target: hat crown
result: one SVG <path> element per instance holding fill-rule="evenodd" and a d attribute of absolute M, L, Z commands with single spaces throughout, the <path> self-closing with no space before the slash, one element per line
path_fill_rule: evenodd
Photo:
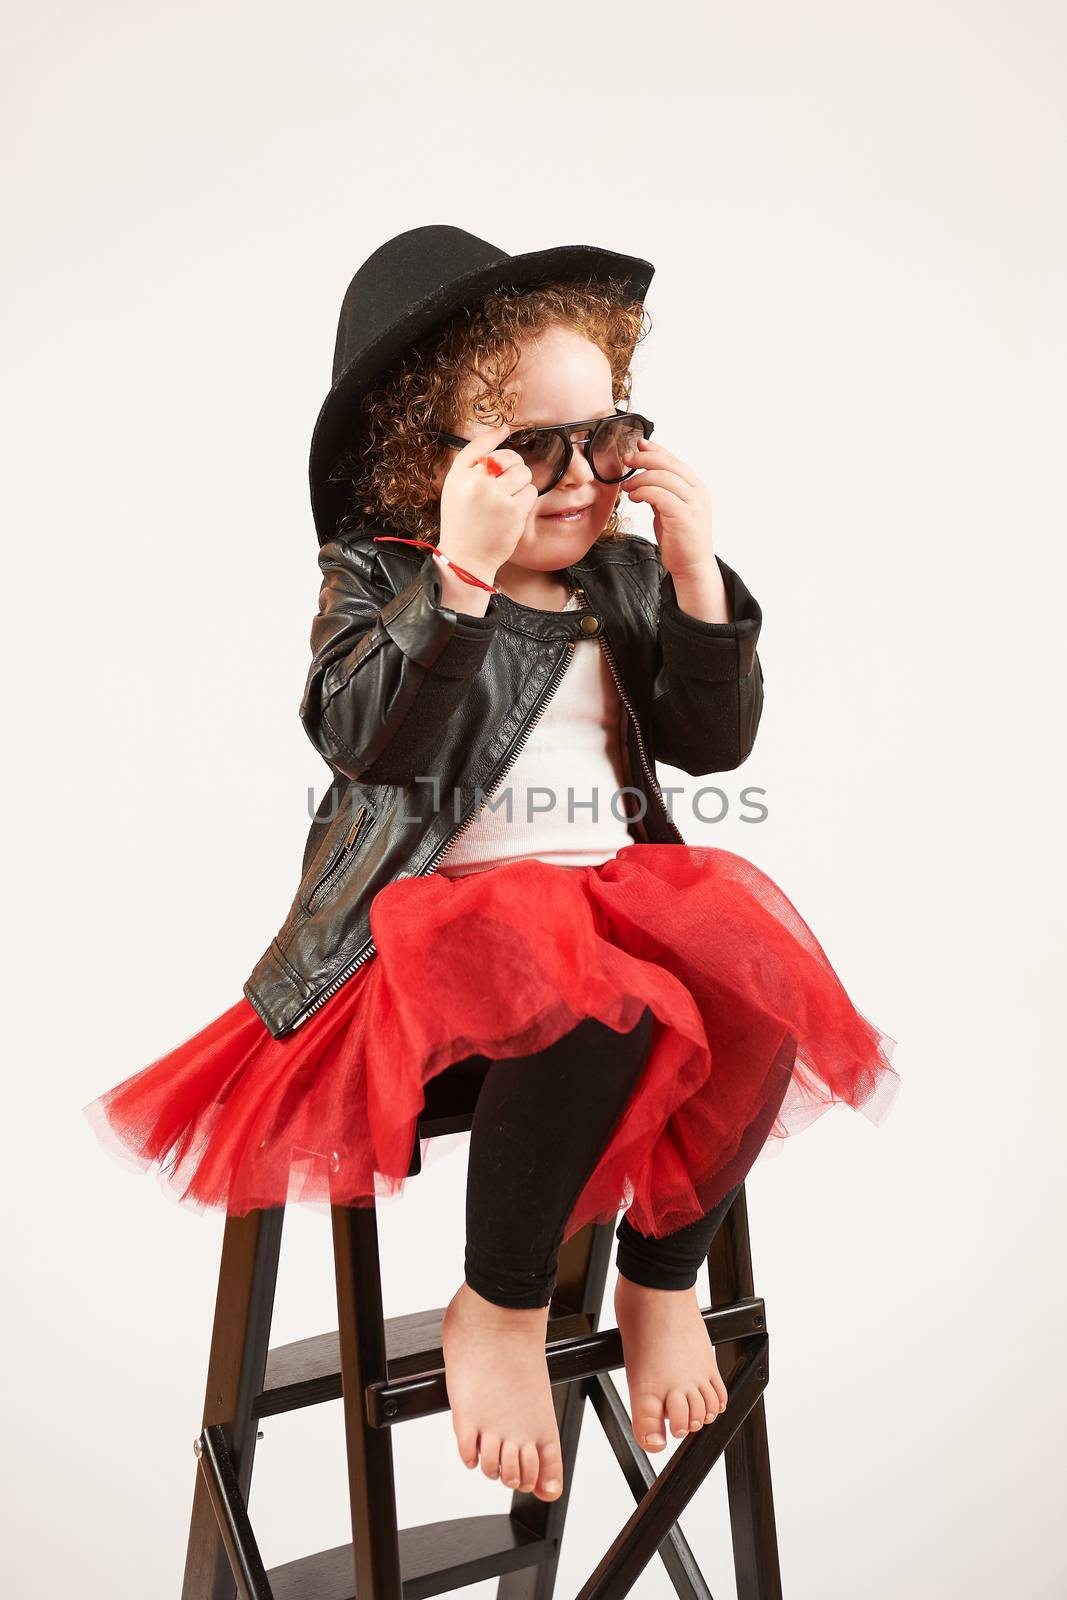
<path fill-rule="evenodd" d="M 354 359 L 373 340 L 421 308 L 430 311 L 436 298 L 443 298 L 464 278 L 507 263 L 512 258 L 502 249 L 456 226 L 440 224 L 412 228 L 386 241 L 367 258 L 352 277 L 342 301 L 335 344 L 332 375 L 334 384 Z"/>

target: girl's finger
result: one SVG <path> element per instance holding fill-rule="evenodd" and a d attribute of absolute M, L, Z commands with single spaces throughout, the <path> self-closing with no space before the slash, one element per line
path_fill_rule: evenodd
<path fill-rule="evenodd" d="M 628 485 L 632 483 L 635 487 L 647 484 L 656 485 L 672 489 L 681 498 L 686 499 L 693 498 L 684 491 L 700 486 L 692 484 L 673 471 L 652 469 L 643 471 L 630 480 L 624 480 L 623 485 L 624 489 L 628 489 Z"/>
<path fill-rule="evenodd" d="M 668 510 L 672 501 L 676 508 L 688 507 L 688 502 L 674 491 L 665 486 L 642 486 L 627 492 L 631 501 L 646 499 L 654 508 L 662 502 Z"/>
<path fill-rule="evenodd" d="M 483 457 L 476 465 L 476 470 L 484 470 L 494 477 L 509 476 L 509 483 L 504 486 L 514 493 L 517 485 L 521 488 L 530 483 L 532 478 L 529 467 L 517 452 L 502 448 Z M 524 482 L 518 481 L 524 478 Z"/>
<path fill-rule="evenodd" d="M 468 466 L 478 467 L 483 459 L 513 431 L 509 424 L 502 424 L 495 428 L 483 430 L 474 434 L 463 447 L 457 450 L 455 459 Z"/>
<path fill-rule="evenodd" d="M 653 441 L 641 440 L 628 460 L 633 464 L 640 465 L 647 462 L 670 468 L 695 487 L 700 481 L 693 469 L 659 444 Z"/>

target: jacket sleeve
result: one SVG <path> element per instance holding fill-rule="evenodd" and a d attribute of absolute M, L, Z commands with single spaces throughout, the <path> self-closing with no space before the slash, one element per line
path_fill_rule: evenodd
<path fill-rule="evenodd" d="M 672 574 L 664 568 L 657 553 L 661 574 L 659 605 L 657 667 L 652 690 L 652 727 L 657 759 L 695 776 L 736 769 L 746 760 L 753 746 L 763 706 L 763 671 L 755 648 L 763 619 L 760 607 L 736 572 L 716 555 L 730 602 L 733 621 L 714 624 L 691 616 L 678 606 Z"/>
<path fill-rule="evenodd" d="M 318 555 L 322 575 L 318 611 L 311 628 L 312 661 L 298 713 L 312 743 L 334 770 L 364 783 L 403 785 L 430 774 L 442 727 L 459 711 L 471 681 L 482 666 L 498 623 L 493 598 L 484 617 L 462 614 L 441 604 L 441 587 L 434 556 L 428 551 L 414 580 L 394 595 L 378 567 L 376 553 L 342 538 L 324 543 Z"/>

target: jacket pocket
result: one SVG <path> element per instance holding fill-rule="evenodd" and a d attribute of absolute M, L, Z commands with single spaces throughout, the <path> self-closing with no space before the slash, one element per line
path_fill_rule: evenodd
<path fill-rule="evenodd" d="M 309 914 L 316 910 L 331 894 L 344 877 L 347 869 L 358 853 L 361 844 L 368 833 L 374 817 L 365 802 L 359 810 L 321 873 L 302 897 L 303 907 Z"/>

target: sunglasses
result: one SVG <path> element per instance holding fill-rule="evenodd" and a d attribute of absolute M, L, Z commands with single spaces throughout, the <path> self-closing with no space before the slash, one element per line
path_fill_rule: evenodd
<path fill-rule="evenodd" d="M 584 447 L 586 459 L 595 477 L 603 483 L 620 483 L 637 471 L 635 466 L 625 464 L 625 458 L 641 438 L 649 439 L 654 423 L 637 413 L 616 411 L 613 415 L 563 425 L 520 429 L 507 436 L 494 450 L 508 449 L 517 453 L 528 467 L 539 496 L 548 492 L 558 484 L 569 468 L 576 442 Z M 454 448 L 463 448 L 470 440 L 439 430 L 433 430 L 431 436 L 438 442 Z M 581 430 L 588 430 L 587 438 L 576 441 L 571 436 Z"/>

